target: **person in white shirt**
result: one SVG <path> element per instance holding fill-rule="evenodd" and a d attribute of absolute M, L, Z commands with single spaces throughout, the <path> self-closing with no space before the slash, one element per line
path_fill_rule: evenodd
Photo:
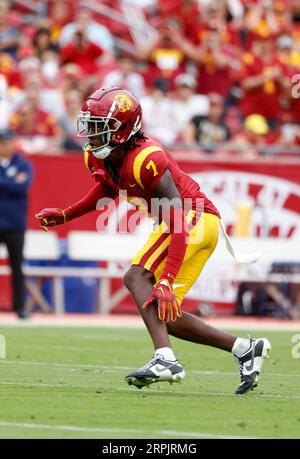
<path fill-rule="evenodd" d="M 117 59 L 118 64 L 118 68 L 108 73 L 101 84 L 101 86 L 106 87 L 110 86 L 121 87 L 126 89 L 134 94 L 138 98 L 145 94 L 145 87 L 144 78 L 140 74 L 135 71 L 135 63 L 133 57 L 125 53 L 120 53 Z"/>
<path fill-rule="evenodd" d="M 171 144 L 176 140 L 177 134 L 176 120 L 173 114 L 172 101 L 168 93 L 168 81 L 162 78 L 155 80 L 151 93 L 141 98 L 140 99 L 143 115 L 143 125 L 145 130 L 151 137 L 155 137 L 158 141 L 167 144 Z"/>
<path fill-rule="evenodd" d="M 174 98 L 172 103 L 173 113 L 176 119 L 176 124 L 179 134 L 182 130 L 195 115 L 206 116 L 209 110 L 209 98 L 205 95 L 194 93 L 197 86 L 196 80 L 192 74 L 184 73 L 177 76 L 175 80 L 175 87 Z"/>
<path fill-rule="evenodd" d="M 91 11 L 87 7 L 81 6 L 78 11 L 76 16 L 75 21 L 64 26 L 61 32 L 59 43 L 60 47 L 63 47 L 72 41 L 74 34 L 79 30 L 85 30 L 87 35 L 88 40 L 94 43 L 104 49 L 110 57 L 112 57 L 114 45 L 112 35 L 108 28 L 94 21 L 93 22 Z"/>

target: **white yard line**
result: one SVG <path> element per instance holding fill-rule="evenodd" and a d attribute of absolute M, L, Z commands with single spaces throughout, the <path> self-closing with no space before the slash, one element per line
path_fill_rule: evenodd
<path fill-rule="evenodd" d="M 160 389 L 158 387 L 155 391 L 154 389 L 145 388 L 144 392 L 145 394 L 149 392 L 152 393 L 172 394 L 173 395 L 175 394 L 187 396 L 188 395 L 205 396 L 209 396 L 213 397 L 218 396 L 232 397 L 236 399 L 240 397 L 233 393 L 223 392 L 216 392 L 194 391 L 185 390 L 187 391 L 158 390 Z M 300 393 L 294 394 L 288 394 L 284 395 L 280 394 L 256 394 L 255 392 L 251 393 L 250 397 L 261 398 L 269 398 L 273 399 L 273 398 L 285 400 L 288 399 L 300 399 Z M 130 392 L 133 388 L 116 388 L 112 390 L 126 392 Z M 104 389 L 113 389 L 109 387 L 106 387 L 100 386 Z M 243 398 L 248 397 L 247 395 Z"/>
<path fill-rule="evenodd" d="M 67 386 L 62 384 L 53 384 L 35 383 L 25 383 L 10 381 L 0 381 L 0 385 L 9 385 L 25 387 L 71 387 L 72 386 Z"/>
<path fill-rule="evenodd" d="M 153 430 L 110 428 L 96 428 L 79 426 L 59 425 L 38 424 L 30 423 L 22 423 L 16 422 L 0 421 L 0 427 L 6 427 L 28 429 L 39 429 L 52 430 L 76 432 L 82 432 L 104 434 L 134 434 L 160 436 L 162 435 L 167 436 L 173 436 L 178 438 L 182 437 L 199 438 L 233 439 L 252 439 L 257 437 L 230 435 L 223 435 L 211 433 L 197 432 L 190 432 L 171 430 Z"/>
<path fill-rule="evenodd" d="M 124 370 L 127 371 L 133 370 L 133 367 L 114 366 L 110 366 L 93 364 L 89 364 L 57 363 L 50 362 L 32 361 L 25 361 L 2 359 L 4 360 L 0 360 L 0 364 L 20 364 L 24 365 L 43 366 L 47 366 L 59 368 L 83 368 L 98 369 L 118 371 Z"/>
<path fill-rule="evenodd" d="M 166 395 L 166 394 L 190 396 L 190 395 L 201 396 L 208 396 L 213 397 L 217 396 L 224 397 L 232 397 L 237 398 L 237 396 L 230 392 L 217 392 L 195 391 L 189 391 L 188 389 L 184 391 L 173 390 L 169 390 L 161 389 L 161 386 L 157 386 L 157 389 L 144 388 L 143 394 L 151 393 L 155 393 L 157 395 L 162 394 Z M 66 389 L 85 389 L 83 390 L 92 389 L 97 389 L 97 386 L 93 387 L 91 385 L 87 386 L 80 385 L 62 384 L 54 384 L 34 383 L 30 382 L 26 383 L 13 381 L 0 381 L 0 385 L 16 386 L 27 387 L 50 387 Z M 251 397 L 261 398 L 276 399 L 286 400 L 289 399 L 300 399 L 300 393 L 295 394 L 291 393 L 285 394 L 258 394 L 252 393 Z M 100 389 L 106 390 L 114 392 L 125 392 L 138 393 L 136 394 L 142 393 L 134 388 L 124 388 L 108 386 L 103 386 L 101 385 Z"/>

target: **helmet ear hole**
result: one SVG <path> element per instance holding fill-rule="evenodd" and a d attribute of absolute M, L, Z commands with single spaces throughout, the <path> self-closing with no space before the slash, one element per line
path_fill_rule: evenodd
<path fill-rule="evenodd" d="M 129 122 L 126 122 L 122 123 L 122 124 L 119 129 L 119 131 L 123 131 L 126 130 L 130 123 L 131 122 L 127 123 Z"/>

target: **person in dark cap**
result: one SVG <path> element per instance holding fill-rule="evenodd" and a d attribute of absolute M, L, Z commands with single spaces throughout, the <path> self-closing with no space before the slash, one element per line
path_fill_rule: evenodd
<path fill-rule="evenodd" d="M 26 219 L 28 200 L 28 192 L 32 179 L 32 166 L 28 161 L 16 153 L 14 146 L 14 135 L 12 131 L 8 129 L 0 130 L 0 244 L 3 243 L 7 246 L 12 273 L 13 307 L 18 317 L 22 319 L 27 317 L 28 315 L 24 308 L 25 300 L 25 292 L 24 277 L 22 269 L 24 238 L 26 226 Z"/>

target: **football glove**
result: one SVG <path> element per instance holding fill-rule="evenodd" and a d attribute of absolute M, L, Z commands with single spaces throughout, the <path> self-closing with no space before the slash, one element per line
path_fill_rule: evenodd
<path fill-rule="evenodd" d="M 177 317 L 183 317 L 180 308 L 180 304 L 175 295 L 172 288 L 172 284 L 166 279 L 161 279 L 155 286 L 149 298 L 142 307 L 144 309 L 150 306 L 151 304 L 156 303 L 158 307 L 158 316 L 160 320 L 168 322 L 169 320 L 176 321 Z"/>
<path fill-rule="evenodd" d="M 63 209 L 57 208 L 45 208 L 35 215 L 35 219 L 36 217 L 38 219 L 40 224 L 43 231 L 47 232 L 49 227 L 52 227 L 58 225 L 63 224 L 67 221 L 67 217 L 65 212 Z"/>

